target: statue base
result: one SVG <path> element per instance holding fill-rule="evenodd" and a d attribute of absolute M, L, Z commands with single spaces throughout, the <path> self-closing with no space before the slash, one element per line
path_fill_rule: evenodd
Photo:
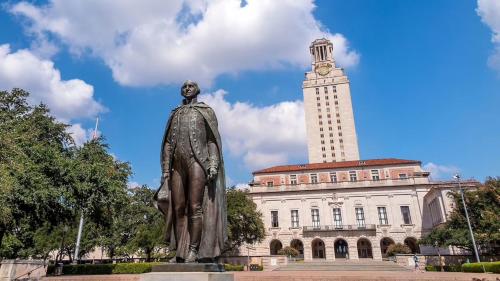
<path fill-rule="evenodd" d="M 225 270 L 223 264 L 213 263 L 168 263 L 164 264 L 156 265 L 152 267 L 152 272 L 224 272 Z"/>

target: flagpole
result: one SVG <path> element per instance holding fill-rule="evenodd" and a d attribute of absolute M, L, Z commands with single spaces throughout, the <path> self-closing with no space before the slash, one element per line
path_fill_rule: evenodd
<path fill-rule="evenodd" d="M 76 264 L 78 260 L 78 256 L 80 248 L 80 244 L 83 227 L 84 219 L 84 213 L 82 208 L 79 224 L 79 226 L 76 244 L 73 263 Z M 96 121 L 95 128 L 93 133 L 92 140 L 95 140 L 97 137 L 97 132 L 99 120 L 98 116 L 96 119 Z"/>

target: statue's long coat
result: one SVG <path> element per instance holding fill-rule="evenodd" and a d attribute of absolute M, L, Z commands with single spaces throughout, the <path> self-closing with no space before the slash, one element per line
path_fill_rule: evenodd
<path fill-rule="evenodd" d="M 221 138 L 218 129 L 217 120 L 214 111 L 207 105 L 201 102 L 192 105 L 204 118 L 215 139 L 219 154 L 219 165 L 216 179 L 206 184 L 205 188 L 203 202 L 203 224 L 201 241 L 198 253 L 198 258 L 214 258 L 219 256 L 223 250 L 227 240 L 227 217 L 226 204 L 225 183 L 224 164 L 222 154 Z M 166 241 L 170 243 L 170 248 L 176 250 L 176 256 L 185 258 L 188 254 L 189 235 L 187 225 L 182 236 L 184 241 L 175 241 L 174 229 L 175 219 L 172 212 L 171 191 L 169 182 L 162 182 L 161 186 L 155 194 L 154 200 L 156 201 L 158 209 L 162 212 L 166 220 Z M 175 112 L 181 108 L 180 106 L 173 110 L 167 123 L 162 143 L 160 156 L 162 165 L 162 172 L 172 173 L 170 169 L 173 159 L 173 151 L 166 156 L 164 149 Z M 206 174 L 208 174 L 208 165 L 207 161 L 201 161 L 197 158 L 197 162 L 204 168 Z M 163 159 L 168 156 L 170 159 Z"/>

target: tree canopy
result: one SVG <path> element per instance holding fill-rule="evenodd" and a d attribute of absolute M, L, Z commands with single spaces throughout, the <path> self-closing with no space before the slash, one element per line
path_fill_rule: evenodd
<path fill-rule="evenodd" d="M 499 249 L 494 247 L 500 242 L 500 178 L 489 178 L 476 190 L 466 191 L 464 195 L 471 224 L 477 245 L 480 251 L 484 254 L 498 254 Z M 420 244 L 433 245 L 437 242 L 439 246 L 453 246 L 467 250 L 472 251 L 473 249 L 462 201 L 461 196 L 459 192 L 454 192 L 449 194 L 453 199 L 454 210 L 450 214 L 446 222 L 432 230 L 433 231 L 419 241 Z"/>

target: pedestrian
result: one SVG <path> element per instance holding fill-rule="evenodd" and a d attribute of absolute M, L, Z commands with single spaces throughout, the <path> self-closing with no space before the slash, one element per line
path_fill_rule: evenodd
<path fill-rule="evenodd" d="M 414 272 L 420 271 L 419 266 L 419 259 L 417 255 L 415 254 L 413 255 L 414 265 Z"/>

